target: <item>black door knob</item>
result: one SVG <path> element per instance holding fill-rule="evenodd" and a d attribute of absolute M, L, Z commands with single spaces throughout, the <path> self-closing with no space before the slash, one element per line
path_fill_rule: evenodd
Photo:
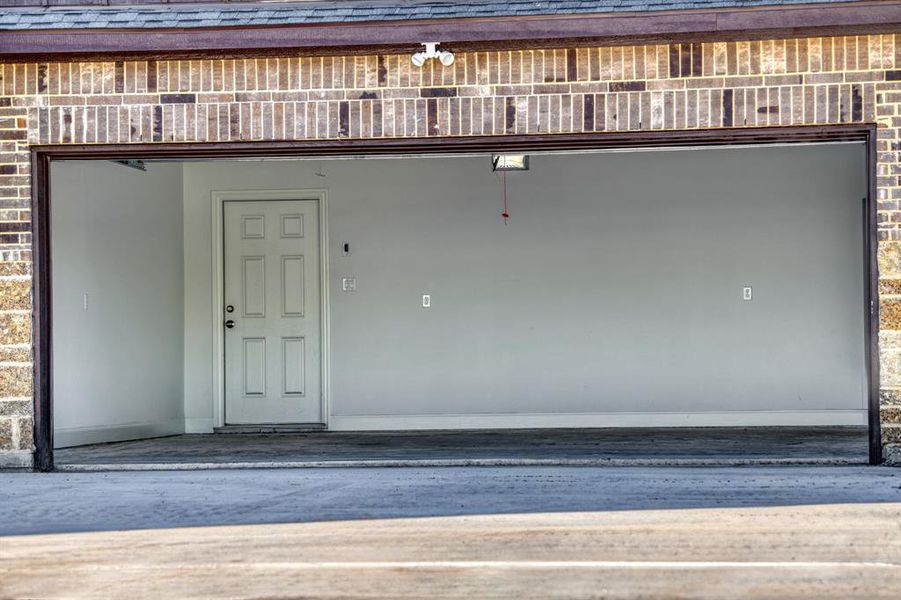
<path fill-rule="evenodd" d="M 235 327 L 235 321 L 230 319 L 225 322 L 225 327 L 230 329 Z"/>

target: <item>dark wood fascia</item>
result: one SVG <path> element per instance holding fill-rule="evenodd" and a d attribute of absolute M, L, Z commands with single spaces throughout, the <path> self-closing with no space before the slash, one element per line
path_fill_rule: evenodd
<path fill-rule="evenodd" d="M 58 145 L 32 145 L 32 151 L 55 160 L 102 159 L 132 158 L 137 159 L 173 159 L 314 156 L 429 154 L 506 151 L 538 151 L 692 146 L 801 142 L 868 140 L 873 126 L 863 124 L 747 128 L 670 131 L 609 132 L 592 133 L 377 139 L 344 139 L 217 143 L 197 142 L 175 143 Z"/>
<path fill-rule="evenodd" d="M 752 39 L 901 32 L 901 0 L 828 4 L 776 6 L 736 9 L 713 9 L 636 13 L 578 14 L 568 15 L 368 22 L 304 25 L 182 29 L 134 29 L 0 30 L 0 58 L 7 61 L 69 58 L 85 59 L 111 56 L 161 58 L 219 58 L 251 55 L 392 53 L 410 51 L 424 41 L 438 41 L 453 50 L 536 48 L 545 47 Z"/>
<path fill-rule="evenodd" d="M 883 463 L 881 415 L 879 334 L 880 326 L 879 291 L 879 272 L 877 248 L 878 217 L 877 212 L 877 168 L 878 162 L 877 129 L 873 124 L 867 136 L 867 196 L 864 200 L 864 271 L 866 275 L 864 301 L 865 311 L 865 363 L 867 382 L 869 462 L 872 466 Z"/>
<path fill-rule="evenodd" d="M 32 148 L 31 153 L 32 191 L 32 212 L 33 298 L 32 319 L 34 374 L 33 382 L 34 404 L 34 469 L 40 471 L 51 471 L 54 467 L 53 457 L 52 380 L 51 276 L 50 257 L 50 154 Z"/>

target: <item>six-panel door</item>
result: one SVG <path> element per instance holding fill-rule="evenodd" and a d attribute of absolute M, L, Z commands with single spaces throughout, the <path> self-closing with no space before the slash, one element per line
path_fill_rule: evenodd
<path fill-rule="evenodd" d="M 254 424 L 321 423 L 319 214 L 317 200 L 296 201 L 229 201 L 224 203 L 224 304 L 225 350 L 225 420 L 227 424 Z"/>

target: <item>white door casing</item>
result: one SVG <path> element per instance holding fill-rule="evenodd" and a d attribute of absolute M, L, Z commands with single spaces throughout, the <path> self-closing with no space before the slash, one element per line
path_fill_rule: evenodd
<path fill-rule="evenodd" d="M 319 423 L 323 421 L 322 402 L 322 383 L 319 204 L 316 200 L 223 201 L 223 300 L 225 424 L 250 424 Z"/>

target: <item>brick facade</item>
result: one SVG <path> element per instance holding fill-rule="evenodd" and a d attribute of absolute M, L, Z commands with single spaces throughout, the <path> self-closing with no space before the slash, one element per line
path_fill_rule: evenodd
<path fill-rule="evenodd" d="M 455 64 L 445 68 L 433 60 L 420 70 L 405 55 L 334 57 L 315 56 L 228 60 L 130 61 L 0 64 L 0 453 L 31 449 L 30 214 L 29 144 L 180 142 L 445 136 L 696 129 L 852 123 L 878 123 L 878 197 L 883 441 L 901 444 L 901 109 L 901 33 L 897 34 L 757 41 L 458 53 Z"/>

